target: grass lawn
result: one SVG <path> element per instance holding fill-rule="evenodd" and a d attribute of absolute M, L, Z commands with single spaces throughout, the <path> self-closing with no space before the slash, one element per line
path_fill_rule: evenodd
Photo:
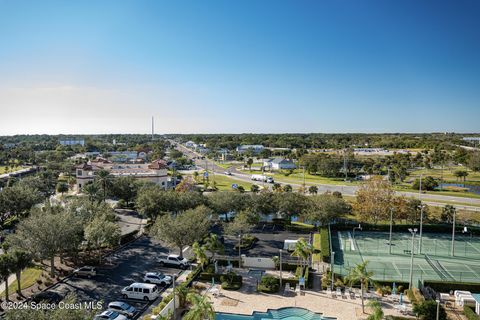
<path fill-rule="evenodd" d="M 445 182 L 450 183 L 463 183 L 463 181 L 459 180 L 455 177 L 453 173 L 458 170 L 463 170 L 468 172 L 468 176 L 466 178 L 466 183 L 480 184 L 480 172 L 474 172 L 462 166 L 453 166 L 444 168 L 443 173 L 443 178 Z M 424 177 L 426 176 L 430 176 L 441 179 L 442 175 L 442 170 L 435 168 L 433 169 L 424 169 L 412 171 L 407 179 L 411 179 L 412 180 L 420 177 L 421 173 Z"/>
<path fill-rule="evenodd" d="M 210 180 L 210 186 L 213 186 L 213 182 L 214 180 L 219 191 L 233 191 L 232 187 L 232 184 L 237 184 L 238 186 L 242 186 L 245 190 L 246 191 L 250 191 L 250 190 L 252 183 L 250 183 L 239 180 L 234 179 L 227 176 L 221 175 L 211 175 L 209 176 Z M 199 181 L 201 181 L 201 178 L 199 178 Z"/>
<path fill-rule="evenodd" d="M 13 172 L 26 168 L 27 167 L 21 166 L 16 167 L 12 170 L 11 171 L 9 166 L 8 168 L 8 172 L 6 168 L 6 166 L 0 166 L 0 174 L 3 174 Z"/>
<path fill-rule="evenodd" d="M 22 290 L 31 286 L 36 283 L 36 281 L 40 278 L 42 273 L 42 269 L 37 267 L 31 267 L 33 268 L 28 268 L 23 271 L 21 275 L 21 288 Z M 18 286 L 15 278 L 15 281 L 8 286 L 9 290 L 9 295 L 14 293 L 18 290 Z M 0 297 L 5 297 L 5 292 L 0 293 Z"/>
<path fill-rule="evenodd" d="M 343 178 L 329 178 L 311 174 L 305 173 L 305 181 L 306 185 L 319 184 L 345 185 L 358 185 L 360 182 L 345 182 Z M 294 170 L 294 172 L 287 176 L 280 172 L 270 172 L 266 171 L 264 175 L 273 177 L 275 181 L 283 182 L 284 183 L 303 184 L 303 172 L 300 170 Z M 246 170 L 241 171 L 247 174 L 260 174 L 262 172 L 253 170 L 252 171 Z"/>

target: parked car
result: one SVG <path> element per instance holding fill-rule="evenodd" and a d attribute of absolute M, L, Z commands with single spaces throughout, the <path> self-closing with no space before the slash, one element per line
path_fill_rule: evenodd
<path fill-rule="evenodd" d="M 73 273 L 74 276 L 84 276 L 88 278 L 89 278 L 93 277 L 97 275 L 97 272 L 95 267 L 87 266 L 85 266 L 74 270 Z"/>
<path fill-rule="evenodd" d="M 34 294 L 32 297 L 32 301 L 39 303 L 43 301 L 48 303 L 51 304 L 56 304 L 63 300 L 64 296 L 59 293 L 54 291 L 45 291 Z"/>
<path fill-rule="evenodd" d="M 109 310 L 107 310 L 99 314 L 94 317 L 94 320 L 128 320 L 128 318 L 126 316 L 122 315 L 117 312 Z"/>
<path fill-rule="evenodd" d="M 118 301 L 113 301 L 115 302 L 110 302 L 108 305 L 108 310 L 117 312 L 118 313 L 128 317 L 133 317 L 137 311 L 136 308 L 124 302 Z"/>
<path fill-rule="evenodd" d="M 157 299 L 160 294 L 158 287 L 154 284 L 142 283 L 134 283 L 122 289 L 122 294 L 124 299 L 138 299 L 142 300 L 149 301 Z"/>
<path fill-rule="evenodd" d="M 177 255 L 171 254 L 173 255 L 164 256 L 160 256 L 158 259 L 160 266 L 167 265 L 173 266 L 182 269 L 186 269 L 189 265 L 189 264 L 188 260 Z"/>
<path fill-rule="evenodd" d="M 231 176 L 233 174 L 229 171 L 225 171 L 224 174 L 227 175 Z"/>
<path fill-rule="evenodd" d="M 158 284 L 162 286 L 169 285 L 172 283 L 172 277 L 168 275 L 162 274 L 164 273 L 154 272 L 150 272 L 145 274 L 144 278 L 144 282 L 147 283 L 151 283 Z"/>

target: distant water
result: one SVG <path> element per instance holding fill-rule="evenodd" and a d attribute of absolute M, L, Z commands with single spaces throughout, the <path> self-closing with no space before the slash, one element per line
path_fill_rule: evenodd
<path fill-rule="evenodd" d="M 444 183 L 440 185 L 443 187 L 453 186 L 458 187 L 467 188 L 469 192 L 480 195 L 480 186 L 476 185 L 465 184 L 461 183 Z"/>

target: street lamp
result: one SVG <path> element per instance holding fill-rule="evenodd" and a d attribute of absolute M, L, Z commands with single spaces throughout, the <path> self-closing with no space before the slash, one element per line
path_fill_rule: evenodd
<path fill-rule="evenodd" d="M 176 300 L 175 283 L 175 279 L 176 281 L 175 276 L 176 278 L 175 274 L 172 275 L 173 291 L 173 319 L 176 319 Z"/>
<path fill-rule="evenodd" d="M 412 235 L 411 253 L 410 272 L 410 276 L 409 289 L 412 289 L 413 287 L 413 271 L 414 253 L 414 247 L 415 235 L 417 231 L 417 228 L 411 229 L 412 228 L 408 228 L 409 231 Z"/>
<path fill-rule="evenodd" d="M 419 238 L 419 254 L 421 254 L 422 250 L 422 240 L 423 222 L 423 218 L 425 205 L 424 204 L 420 204 L 420 208 L 421 212 L 420 221 Z"/>
<path fill-rule="evenodd" d="M 279 267 L 280 275 L 279 273 L 280 279 L 280 290 L 282 287 L 282 249 L 279 249 L 279 260 L 280 262 Z"/>
<path fill-rule="evenodd" d="M 454 206 L 453 211 L 453 217 L 452 234 L 451 252 L 451 254 L 452 258 L 455 254 L 455 249 L 454 245 L 455 239 L 455 234 L 456 216 L 456 209 Z"/>
<path fill-rule="evenodd" d="M 388 241 L 389 249 L 389 254 L 391 254 L 392 248 L 392 239 L 393 221 L 393 208 L 390 208 L 390 221 L 389 238 L 389 243 Z"/>
<path fill-rule="evenodd" d="M 335 252 L 333 251 L 332 250 L 331 266 L 331 290 L 333 290 L 334 286 L 334 260 Z"/>

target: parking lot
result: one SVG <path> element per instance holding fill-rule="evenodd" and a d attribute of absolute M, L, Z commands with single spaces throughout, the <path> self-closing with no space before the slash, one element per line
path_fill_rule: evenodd
<path fill-rule="evenodd" d="M 307 233 L 297 233 L 289 231 L 279 230 L 274 230 L 270 224 L 264 228 L 262 223 L 260 226 L 249 233 L 259 239 L 250 250 L 242 250 L 242 254 L 246 254 L 248 256 L 254 256 L 271 257 L 279 255 L 279 250 L 284 248 L 284 240 L 295 240 L 303 237 L 308 241 L 310 235 Z M 238 237 L 225 236 L 225 255 L 237 256 L 239 251 L 234 249 L 234 245 L 238 243 Z"/>
<path fill-rule="evenodd" d="M 104 310 L 110 301 L 124 301 L 138 309 L 139 311 L 138 315 L 133 319 L 137 319 L 149 305 L 159 301 L 147 302 L 130 299 L 122 299 L 121 288 L 129 285 L 134 282 L 143 282 L 143 277 L 146 272 L 161 272 L 168 275 L 178 274 L 182 270 L 166 267 L 160 267 L 156 261 L 157 257 L 161 254 L 168 254 L 168 249 L 163 247 L 157 242 L 145 237 L 141 238 L 123 248 L 113 255 L 108 257 L 106 267 L 101 267 L 97 269 L 97 276 L 90 279 L 77 277 L 72 277 L 54 286 L 51 290 L 59 292 L 65 295 L 70 292 L 76 293 L 80 301 L 103 301 Z M 162 292 L 166 288 L 161 288 Z"/>

